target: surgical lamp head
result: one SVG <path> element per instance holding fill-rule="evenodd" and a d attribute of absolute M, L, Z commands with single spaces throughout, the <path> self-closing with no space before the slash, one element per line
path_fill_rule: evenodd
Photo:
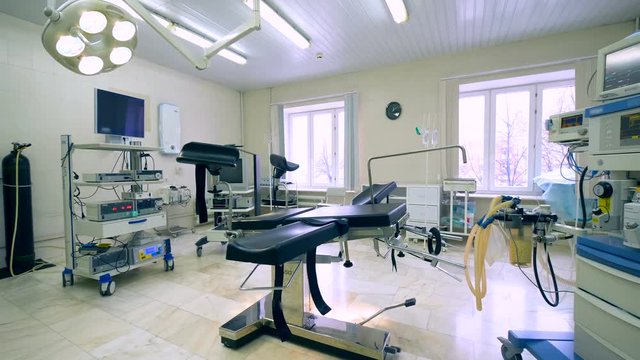
<path fill-rule="evenodd" d="M 103 72 L 108 72 L 128 62 L 132 58 L 133 52 L 137 44 L 137 25 L 133 18 L 122 9 L 106 1 L 90 0 L 69 0 L 56 10 L 49 7 L 45 8 L 44 13 L 48 18 L 42 36 L 42 43 L 47 52 L 58 62 L 73 72 L 84 75 L 93 75 Z"/>

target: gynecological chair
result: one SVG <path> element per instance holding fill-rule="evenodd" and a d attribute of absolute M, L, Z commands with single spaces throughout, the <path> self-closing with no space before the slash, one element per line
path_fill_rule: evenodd
<path fill-rule="evenodd" d="M 370 238 L 383 242 L 395 250 L 403 250 L 417 256 L 421 252 L 407 249 L 400 241 L 399 234 L 408 217 L 405 203 L 378 203 L 386 196 L 376 190 L 393 189 L 396 185 L 392 183 L 376 186 L 370 185 L 368 194 L 354 198 L 353 205 L 320 208 L 308 210 L 290 209 L 284 214 L 268 214 L 239 221 L 228 233 L 227 260 L 253 263 L 257 265 L 240 287 L 241 290 L 268 289 L 270 293 L 220 327 L 221 340 L 224 345 L 233 348 L 241 346 L 264 333 L 275 333 L 283 341 L 295 338 L 312 345 L 346 353 L 350 359 L 355 356 L 378 359 L 390 358 L 401 350 L 397 347 L 390 345 L 390 335 L 387 331 L 325 317 L 304 311 L 304 277 L 299 270 L 305 264 L 309 293 L 318 311 L 323 315 L 332 310 L 320 294 L 316 276 L 317 247 L 328 242 Z M 244 286 L 259 265 L 271 265 L 273 270 L 273 286 L 252 288 Z M 214 162 L 199 166 L 216 167 L 215 154 L 200 156 L 194 154 L 193 164 L 204 158 Z M 423 253 L 422 258 L 430 260 L 432 264 L 442 261 L 462 268 L 463 265 Z M 415 305 L 415 299 L 409 299 L 404 302 L 387 308 Z"/>
<path fill-rule="evenodd" d="M 272 177 L 274 182 L 272 187 L 270 199 L 265 199 L 266 204 L 277 207 L 285 207 L 285 208 L 297 206 L 297 197 L 291 198 L 289 194 L 289 190 L 288 186 L 290 183 L 282 180 L 282 177 L 288 172 L 294 171 L 298 169 L 300 165 L 289 161 L 283 156 L 275 154 L 270 154 L 270 163 L 273 167 L 273 175 Z M 281 186 L 285 190 L 284 198 L 278 198 L 278 191 Z"/>

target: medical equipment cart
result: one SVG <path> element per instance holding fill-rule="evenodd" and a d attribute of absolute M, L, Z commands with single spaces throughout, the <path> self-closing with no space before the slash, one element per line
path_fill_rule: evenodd
<path fill-rule="evenodd" d="M 104 221 L 92 221 L 84 217 L 79 217 L 74 211 L 74 192 L 81 187 L 100 188 L 114 189 L 121 186 L 141 187 L 143 185 L 161 184 L 164 180 L 143 178 L 127 181 L 99 182 L 83 181 L 73 170 L 73 155 L 75 150 L 89 150 L 121 152 L 130 159 L 131 171 L 141 170 L 139 161 L 141 153 L 160 150 L 154 147 L 119 144 L 74 144 L 70 135 L 61 135 L 61 148 L 63 199 L 63 210 L 65 237 L 65 268 L 62 273 L 62 287 L 74 284 L 74 275 L 98 280 L 99 292 L 102 296 L 111 296 L 115 291 L 115 281 L 112 277 L 130 270 L 163 260 L 165 271 L 174 270 L 174 259 L 171 253 L 171 246 L 169 238 L 151 237 L 136 238 L 143 231 L 168 225 L 165 209 L 156 208 L 143 215 L 138 214 L 137 208 L 132 211 L 131 216 Z M 128 234 L 134 234 L 130 240 L 121 247 L 102 247 L 91 242 L 82 244 L 78 236 L 85 236 L 97 239 L 113 238 Z"/>

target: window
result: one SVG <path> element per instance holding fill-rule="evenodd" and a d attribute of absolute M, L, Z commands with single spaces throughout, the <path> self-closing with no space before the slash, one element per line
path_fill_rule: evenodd
<path fill-rule="evenodd" d="M 548 135 L 543 123 L 550 115 L 575 110 L 575 80 L 573 71 L 560 71 L 558 72 L 461 85 L 459 97 L 459 143 L 467 149 L 468 163 L 459 165 L 459 177 L 477 179 L 478 189 L 487 192 L 532 193 L 536 192 L 533 180 L 535 176 L 560 169 L 565 150 L 562 146 L 548 142 Z"/>
<path fill-rule="evenodd" d="M 287 174 L 287 179 L 294 182 L 301 188 L 345 187 L 345 110 L 344 101 L 339 101 L 314 105 L 288 108 L 284 108 L 284 137 L 285 157 L 290 161 L 300 164 L 299 169 Z"/>

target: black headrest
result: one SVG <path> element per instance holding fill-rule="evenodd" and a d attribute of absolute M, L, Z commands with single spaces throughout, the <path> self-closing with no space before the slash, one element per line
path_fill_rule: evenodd
<path fill-rule="evenodd" d="M 275 178 L 279 178 L 283 176 L 285 172 L 297 170 L 299 167 L 299 165 L 295 163 L 287 161 L 285 157 L 280 155 L 274 154 L 270 154 L 270 161 L 271 165 L 275 167 L 274 176 Z"/>
<path fill-rule="evenodd" d="M 374 184 L 372 185 L 374 196 L 374 202 L 375 204 L 379 203 L 393 192 L 397 188 L 397 184 L 393 181 L 385 184 Z M 352 205 L 360 205 L 371 204 L 371 189 L 366 189 L 368 190 L 363 191 L 357 195 L 352 199 Z"/>
<path fill-rule="evenodd" d="M 176 160 L 177 162 L 198 165 L 204 165 L 212 172 L 223 167 L 236 167 L 239 159 L 239 151 L 234 147 L 212 144 L 196 142 L 189 142 L 182 147 L 181 151 Z"/>

